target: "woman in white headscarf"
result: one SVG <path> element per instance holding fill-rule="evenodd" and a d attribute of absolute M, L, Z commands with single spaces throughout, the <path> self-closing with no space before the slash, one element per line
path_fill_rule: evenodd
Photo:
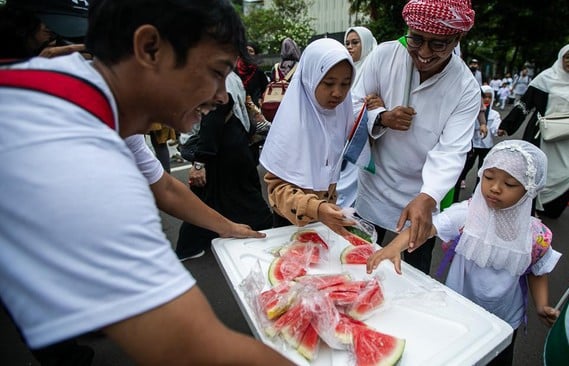
<path fill-rule="evenodd" d="M 344 44 L 351 56 L 356 69 L 356 77 L 354 82 L 354 86 L 361 76 L 360 70 L 366 57 L 376 48 L 377 42 L 372 33 L 368 28 L 359 26 L 347 28 L 344 37 Z M 337 204 L 342 207 L 349 207 L 353 206 L 357 196 L 358 167 L 345 160 L 342 164 L 341 174 L 337 186 L 338 197 Z"/>
<path fill-rule="evenodd" d="M 569 202 L 569 139 L 554 141 L 543 141 L 538 133 L 540 128 L 536 123 L 538 114 L 547 115 L 554 113 L 569 113 L 569 43 L 560 50 L 557 59 L 553 65 L 539 74 L 530 84 L 528 90 L 500 125 L 501 128 L 511 135 L 522 125 L 528 114 L 532 113 L 524 133 L 523 139 L 531 142 L 540 147 L 546 154 L 548 158 L 548 171 L 546 188 L 537 196 L 536 207 L 541 215 L 551 218 L 559 218 Z"/>
<path fill-rule="evenodd" d="M 354 223 L 349 220 L 345 220 L 339 207 L 334 204 L 336 200 L 336 183 L 339 177 L 342 150 L 353 123 L 350 90 L 355 74 L 352 59 L 343 45 L 332 39 L 320 39 L 313 42 L 305 49 L 293 78 L 277 112 L 261 153 L 260 162 L 268 171 L 264 178 L 268 186 L 269 202 L 274 212 L 274 227 L 293 224 L 303 226 L 311 222 L 320 221 L 339 234 L 348 234 L 344 227 Z"/>

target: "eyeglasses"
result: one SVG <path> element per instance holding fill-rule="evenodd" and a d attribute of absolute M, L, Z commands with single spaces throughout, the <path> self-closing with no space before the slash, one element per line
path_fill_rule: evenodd
<path fill-rule="evenodd" d="M 406 35 L 405 37 L 409 48 L 419 48 L 426 42 L 431 50 L 435 52 L 442 52 L 447 49 L 449 44 L 453 43 L 456 39 L 456 37 L 448 41 L 436 39 L 424 40 L 426 39 L 422 37 L 417 35 Z"/>

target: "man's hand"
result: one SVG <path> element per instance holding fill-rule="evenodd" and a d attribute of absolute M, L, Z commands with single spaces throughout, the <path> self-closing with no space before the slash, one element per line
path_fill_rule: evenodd
<path fill-rule="evenodd" d="M 420 245 L 432 236 L 433 229 L 432 220 L 432 215 L 436 205 L 436 201 L 428 195 L 424 193 L 421 193 L 411 201 L 404 209 L 401 214 L 397 224 L 396 231 L 401 231 L 408 219 L 411 223 L 409 230 L 409 248 L 412 249 L 416 246 Z"/>
<path fill-rule="evenodd" d="M 207 183 L 206 178 L 206 168 L 204 167 L 198 170 L 196 169 L 192 166 L 189 171 L 189 178 L 188 182 L 190 186 L 200 187 L 204 187 Z"/>
<path fill-rule="evenodd" d="M 262 238 L 266 237 L 266 234 L 253 230 L 250 226 L 243 224 L 236 223 L 229 220 L 228 224 L 222 231 L 218 232 L 219 236 L 223 238 Z"/>
<path fill-rule="evenodd" d="M 350 234 L 345 227 L 348 226 L 352 226 L 356 225 L 356 222 L 348 219 L 344 216 L 340 207 L 334 204 L 324 202 L 319 205 L 318 212 L 318 220 L 328 227 L 333 231 L 341 236 L 345 236 Z"/>
<path fill-rule="evenodd" d="M 392 110 L 381 113 L 381 124 L 382 126 L 390 128 L 394 130 L 405 131 L 409 130 L 412 122 L 413 117 L 416 113 L 414 109 L 410 107 L 398 106 Z"/>

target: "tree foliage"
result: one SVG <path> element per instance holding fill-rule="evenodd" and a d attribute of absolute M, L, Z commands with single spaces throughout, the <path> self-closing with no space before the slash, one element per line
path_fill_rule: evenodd
<path fill-rule="evenodd" d="M 488 0 L 473 2 L 473 7 L 476 12 L 475 26 L 465 37 L 461 43 L 461 47 L 464 59 L 476 58 L 487 64 L 494 65 L 496 72 L 514 72 L 520 69 L 525 61 L 534 60 L 538 71 L 549 67 L 555 59 L 560 48 L 569 42 L 569 29 L 566 25 L 566 20 L 569 15 L 569 3 L 565 0 L 551 0 L 538 2 L 527 0 Z M 393 0 L 349 0 L 352 12 L 362 12 L 369 17 L 369 22 L 360 25 L 368 26 L 380 42 L 397 38 L 402 35 L 406 28 L 401 16 L 401 12 L 405 2 Z"/>
<path fill-rule="evenodd" d="M 305 47 L 308 41 L 315 31 L 312 25 L 314 19 L 308 16 L 308 9 L 313 1 L 295 0 L 275 0 L 270 8 L 266 9 L 262 8 L 256 9 L 242 18 L 247 30 L 248 39 L 258 44 L 263 52 L 271 54 L 280 52 L 281 43 L 284 38 L 289 37 L 293 39 L 301 48 Z"/>

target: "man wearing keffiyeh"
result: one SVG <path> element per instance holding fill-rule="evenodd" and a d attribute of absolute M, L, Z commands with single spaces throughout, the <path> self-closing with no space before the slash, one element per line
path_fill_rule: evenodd
<path fill-rule="evenodd" d="M 461 39 L 473 27 L 475 14 L 469 0 L 411 0 L 403 7 L 402 16 L 409 29 L 406 35 L 399 40 L 380 44 L 369 56 L 361 72 L 363 77 L 353 86 L 354 115 L 360 110 L 363 96 L 376 93 L 384 100 L 385 107 L 367 111 L 368 130 L 372 140 L 372 157 L 375 164 L 375 174 L 360 170 L 358 185 L 359 189 L 355 207 L 359 215 L 375 224 L 379 234 L 379 244 L 386 230 L 397 231 L 410 225 L 410 243 L 421 243 L 428 239 L 433 213 L 438 211 L 440 202 L 458 179 L 468 153 L 480 104 L 480 93 L 478 84 L 465 64 L 453 51 Z M 434 239 L 411 254 L 405 252 L 405 260 L 425 273 L 429 273 Z"/>

